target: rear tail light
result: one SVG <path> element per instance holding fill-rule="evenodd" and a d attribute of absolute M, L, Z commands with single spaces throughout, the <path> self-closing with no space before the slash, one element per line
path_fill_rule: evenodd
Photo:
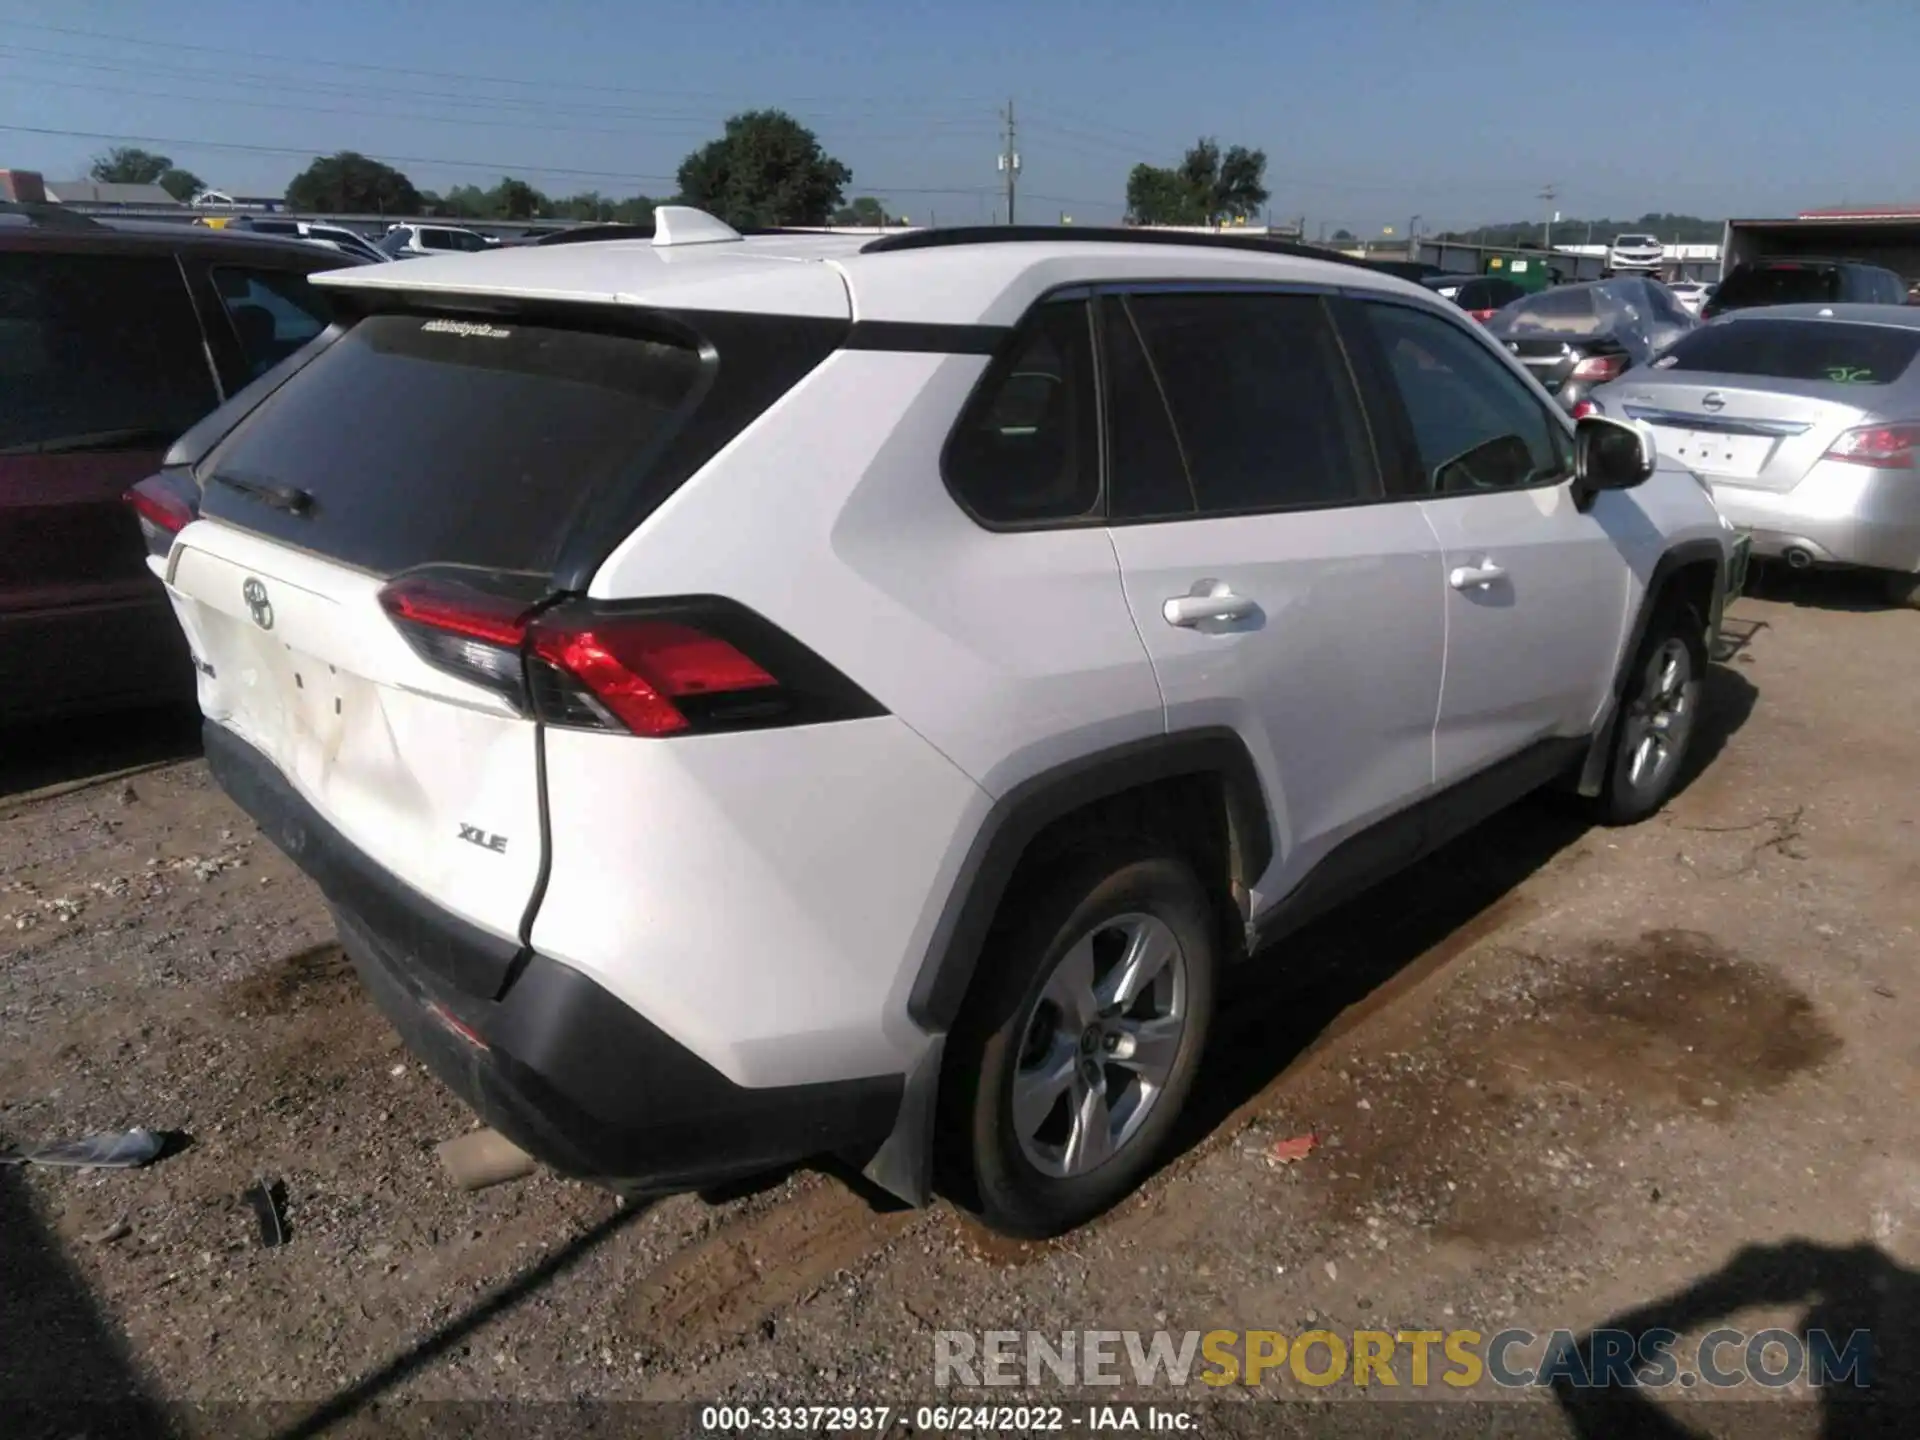
<path fill-rule="evenodd" d="M 1571 411 L 1572 417 L 1577 420 L 1590 416 L 1604 413 L 1602 407 L 1595 401 L 1583 398 L 1575 403 Z"/>
<path fill-rule="evenodd" d="M 402 577 L 381 591 L 380 602 L 413 649 L 430 664 L 498 694 L 521 712 L 550 725 L 655 737 L 819 722 L 882 714 L 884 709 L 820 657 L 753 612 L 725 599 L 701 598 L 614 606 L 576 600 L 552 604 L 497 588 L 431 574 Z"/>
<path fill-rule="evenodd" d="M 1485 324 L 1497 311 L 1491 308 L 1485 309 L 1474 309 L 1467 312 L 1473 320 Z"/>
<path fill-rule="evenodd" d="M 1898 424 L 1861 427 L 1843 433 L 1826 452 L 1826 458 L 1882 469 L 1915 469 L 1914 451 L 1920 444 L 1920 424 Z"/>
<path fill-rule="evenodd" d="M 1628 366 L 1628 357 L 1623 354 L 1611 354 L 1588 357 L 1578 362 L 1570 374 L 1570 380 L 1599 383 L 1617 378 Z"/>
<path fill-rule="evenodd" d="M 122 498 L 135 511 L 150 555 L 164 556 L 169 552 L 174 536 L 195 518 L 197 513 L 197 485 L 190 479 L 162 472 L 139 482 L 125 492 Z"/>

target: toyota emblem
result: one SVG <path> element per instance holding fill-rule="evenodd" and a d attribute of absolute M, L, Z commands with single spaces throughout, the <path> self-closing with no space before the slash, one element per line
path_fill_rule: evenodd
<path fill-rule="evenodd" d="M 264 584 L 258 579 L 250 577 L 244 582 L 242 589 L 243 598 L 253 621 L 263 630 L 270 630 L 274 623 L 274 612 Z"/>
<path fill-rule="evenodd" d="M 1713 413 L 1717 413 L 1724 409 L 1725 403 L 1724 397 L 1718 392 L 1709 392 L 1700 400 L 1703 408 Z"/>

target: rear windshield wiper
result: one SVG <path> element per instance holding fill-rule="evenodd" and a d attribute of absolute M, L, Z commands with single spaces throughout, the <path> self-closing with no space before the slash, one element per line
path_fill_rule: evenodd
<path fill-rule="evenodd" d="M 303 514 L 312 508 L 314 497 L 310 492 L 300 488 L 267 480 L 252 478 L 228 472 L 223 473 L 215 472 L 206 477 L 209 483 L 221 485 L 272 506 L 296 514 Z"/>
<path fill-rule="evenodd" d="M 0 450 L 0 455 L 11 456 L 167 446 L 181 433 L 175 427 L 143 427 L 129 427 L 63 436 L 6 447 Z"/>

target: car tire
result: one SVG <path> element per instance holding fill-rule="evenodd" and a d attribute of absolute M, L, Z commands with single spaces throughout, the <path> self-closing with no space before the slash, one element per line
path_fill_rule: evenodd
<path fill-rule="evenodd" d="M 965 1166 L 981 1219 L 999 1233 L 1030 1239 L 1056 1235 L 1099 1214 L 1132 1190 L 1151 1167 L 1188 1098 L 1212 1018 L 1216 948 L 1209 903 L 1191 866 L 1163 845 L 1143 841 L 1109 843 L 1082 859 L 1060 865 L 1011 892 L 984 950 L 981 968 L 947 1049 L 946 1130 L 955 1158 Z"/>
<path fill-rule="evenodd" d="M 1664 604 L 1649 626 L 1630 670 L 1612 739 L 1612 748 L 1596 807 L 1601 824 L 1633 825 L 1659 811 L 1678 787 L 1696 729 L 1708 659 L 1704 622 L 1688 604 Z"/>
<path fill-rule="evenodd" d="M 1893 606 L 1920 609 L 1920 575 L 1902 572 L 1889 572 L 1885 577 L 1884 588 L 1887 601 Z"/>

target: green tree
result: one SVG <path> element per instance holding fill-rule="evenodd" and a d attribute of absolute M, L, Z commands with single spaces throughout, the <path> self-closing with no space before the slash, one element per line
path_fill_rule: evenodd
<path fill-rule="evenodd" d="M 555 216 L 562 219 L 603 222 L 612 220 L 616 204 L 614 200 L 595 191 L 587 191 L 571 196 L 563 197 L 553 202 L 552 209 Z"/>
<path fill-rule="evenodd" d="M 892 223 L 881 201 L 872 196 L 860 196 L 834 212 L 832 222 L 836 225 L 882 227 Z"/>
<path fill-rule="evenodd" d="M 745 111 L 726 120 L 724 135 L 685 157 L 676 177 L 686 203 L 704 209 L 735 226 L 822 225 L 843 202 L 845 188 L 852 178 L 852 170 L 826 153 L 814 133 L 782 110 Z"/>
<path fill-rule="evenodd" d="M 1331 238 L 1335 243 L 1354 243 L 1357 237 L 1349 230 L 1343 227 L 1335 230 Z"/>
<path fill-rule="evenodd" d="M 488 192 L 473 184 L 452 186 L 446 193 L 441 203 L 444 213 L 453 218 L 476 219 L 487 218 L 491 213 L 491 199 Z"/>
<path fill-rule="evenodd" d="M 157 183 L 177 201 L 184 203 L 189 201 L 197 194 L 207 188 L 205 182 L 192 172 L 178 167 L 169 166 L 159 177 Z"/>
<path fill-rule="evenodd" d="M 1126 191 L 1128 219 L 1138 225 L 1191 225 L 1203 223 L 1204 216 L 1197 201 L 1176 170 L 1140 163 L 1129 174 Z"/>
<path fill-rule="evenodd" d="M 614 207 L 611 219 L 618 223 L 640 225 L 651 223 L 654 217 L 655 202 L 647 196 L 637 195 L 619 202 Z"/>
<path fill-rule="evenodd" d="M 138 184 L 156 184 L 173 166 L 172 158 L 135 147 L 115 147 L 93 160 L 89 172 L 92 179 L 101 183 Z"/>
<path fill-rule="evenodd" d="M 288 184 L 286 195 L 287 205 L 300 210 L 349 213 L 416 214 L 422 209 L 422 196 L 402 172 L 374 159 L 349 150 L 318 158 Z"/>
<path fill-rule="evenodd" d="M 1138 164 L 1129 175 L 1126 195 L 1129 218 L 1138 225 L 1204 225 L 1254 216 L 1270 196 L 1264 184 L 1265 152 L 1235 145 L 1223 152 L 1215 139 L 1203 138 L 1187 151 L 1178 167 L 1168 168 Z"/>
<path fill-rule="evenodd" d="M 551 203 L 544 194 L 527 182 L 511 177 L 504 177 L 488 197 L 490 218 L 521 220 L 536 218 L 551 208 Z"/>

